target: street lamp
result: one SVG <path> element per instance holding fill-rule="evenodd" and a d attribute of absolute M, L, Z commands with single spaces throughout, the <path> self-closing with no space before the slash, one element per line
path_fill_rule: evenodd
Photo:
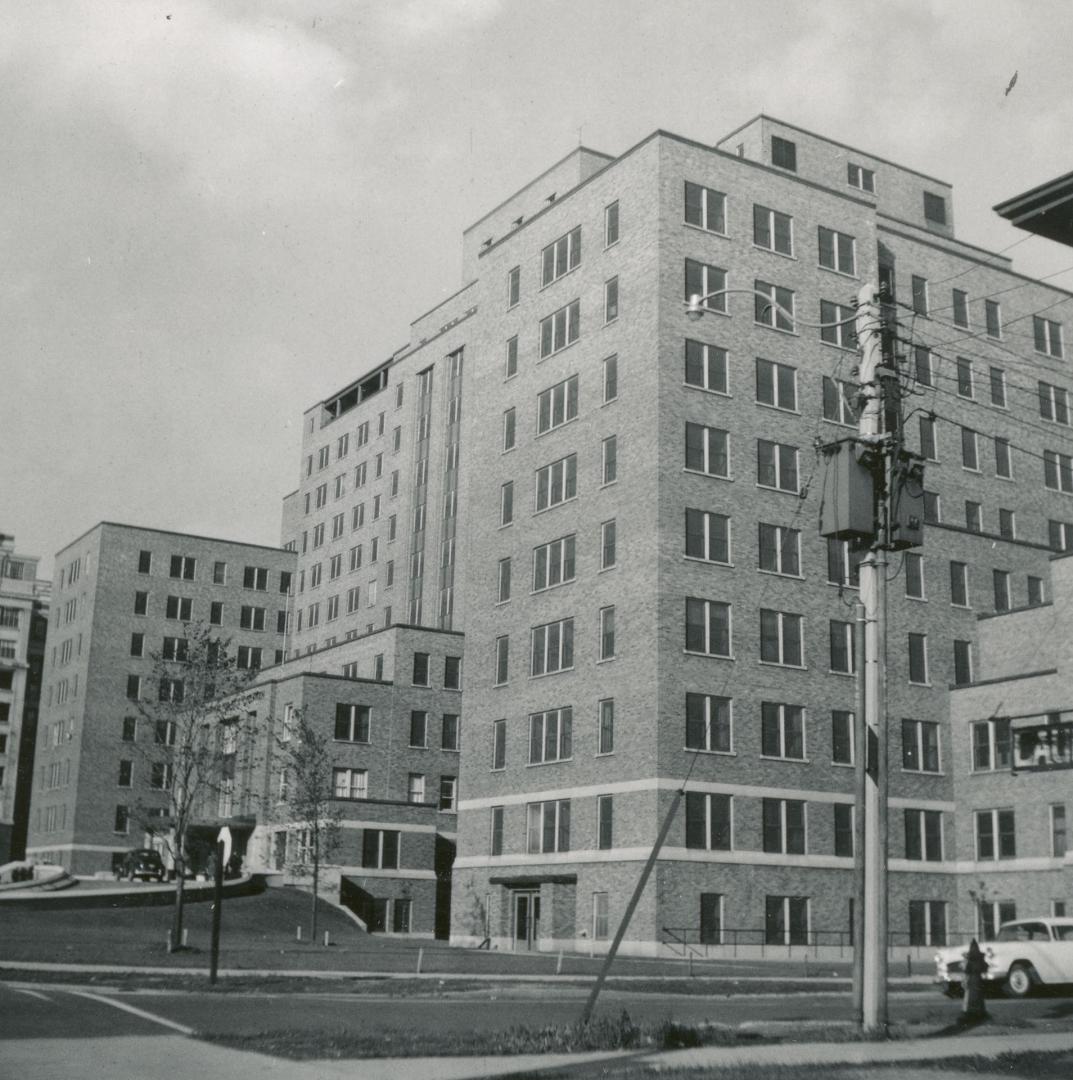
<path fill-rule="evenodd" d="M 798 325 L 812 329 L 830 329 L 856 322 L 856 314 L 837 321 L 814 323 L 805 321 L 797 317 L 795 313 L 784 307 L 772 298 L 770 294 L 752 288 L 731 288 L 718 290 L 702 295 L 694 293 L 685 302 L 685 315 L 693 322 L 699 321 L 707 311 L 714 310 L 706 306 L 708 301 L 716 297 L 737 294 L 751 295 L 767 301 L 767 306 L 761 311 L 772 310 L 782 315 L 793 325 Z"/>

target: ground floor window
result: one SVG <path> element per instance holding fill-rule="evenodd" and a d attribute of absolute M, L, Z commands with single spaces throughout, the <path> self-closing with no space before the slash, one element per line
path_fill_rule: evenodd
<path fill-rule="evenodd" d="M 723 912 L 723 895 L 716 893 L 701 893 L 700 898 L 700 944 L 722 944 Z"/>
<path fill-rule="evenodd" d="M 593 925 L 592 932 L 593 940 L 607 940 L 609 936 L 609 925 L 608 892 L 593 892 Z"/>
<path fill-rule="evenodd" d="M 809 911 L 809 898 L 800 896 L 783 896 L 767 895 L 765 899 L 765 944 L 807 945 L 808 941 Z"/>
<path fill-rule="evenodd" d="M 909 905 L 909 925 L 910 945 L 931 946 L 942 946 L 947 944 L 946 917 L 946 902 L 935 900 L 910 900 Z"/>
<path fill-rule="evenodd" d="M 393 900 L 392 921 L 392 931 L 396 933 L 407 933 L 411 932 L 412 908 L 412 899 L 399 899 Z"/>
<path fill-rule="evenodd" d="M 1016 919 L 1016 903 L 1011 900 L 1003 901 L 977 901 L 977 934 L 981 941 L 990 941 L 994 939 L 1000 926 L 1005 922 Z"/>

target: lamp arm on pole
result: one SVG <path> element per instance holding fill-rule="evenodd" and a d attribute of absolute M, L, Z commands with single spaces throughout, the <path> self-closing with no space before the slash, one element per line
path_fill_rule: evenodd
<path fill-rule="evenodd" d="M 838 321 L 814 323 L 802 320 L 793 312 L 779 304 L 768 294 L 755 289 L 743 288 L 720 289 L 703 295 L 691 294 L 688 300 L 684 302 L 687 316 L 694 319 L 700 318 L 707 310 L 706 303 L 713 298 L 733 294 L 743 294 L 761 298 L 767 302 L 767 306 L 781 314 L 793 324 L 812 329 L 830 329 L 856 323 L 858 319 L 857 313 Z"/>

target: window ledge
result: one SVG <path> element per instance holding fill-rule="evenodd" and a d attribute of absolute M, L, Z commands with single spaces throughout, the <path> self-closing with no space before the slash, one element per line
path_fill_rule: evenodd
<path fill-rule="evenodd" d="M 597 660 L 597 666 L 613 662 L 618 659 L 618 655 L 607 657 Z"/>
<path fill-rule="evenodd" d="M 775 570 L 769 570 L 758 566 L 757 572 L 765 575 L 793 580 L 805 580 L 804 575 L 800 573 L 796 574 L 790 574 Z"/>
<path fill-rule="evenodd" d="M 834 267 L 825 266 L 824 264 L 817 262 L 817 268 L 836 275 L 840 277 L 855 280 L 860 280 L 859 274 L 855 271 L 852 273 L 840 270 Z"/>
<path fill-rule="evenodd" d="M 682 386 L 686 388 L 715 396 L 722 397 L 729 399 L 733 397 L 729 391 L 715 389 L 694 384 L 683 381 Z"/>
<path fill-rule="evenodd" d="M 711 565 L 724 567 L 734 569 L 736 565 L 732 562 L 723 562 L 686 554 L 682 556 L 685 561 L 694 562 L 706 565 Z"/>
<path fill-rule="evenodd" d="M 546 678 L 574 671 L 575 669 L 573 665 L 566 667 L 538 674 L 531 674 L 527 677 L 531 680 Z"/>
<path fill-rule="evenodd" d="M 768 409 L 788 415 L 791 415 L 800 417 L 802 414 L 798 408 L 788 408 L 775 404 L 762 401 L 758 399 L 754 399 L 754 404 L 759 407 Z"/>
<path fill-rule="evenodd" d="M 753 325 L 760 328 L 768 329 L 781 334 L 794 337 L 799 337 L 802 335 L 795 329 L 787 329 L 770 324 L 758 321 L 754 319 Z"/>
<path fill-rule="evenodd" d="M 702 748 L 687 747 L 683 747 L 683 752 L 713 756 L 728 757 L 734 757 L 738 756 L 737 752 L 732 750 L 728 751 L 713 750 Z"/>
<path fill-rule="evenodd" d="M 733 661 L 735 658 L 733 654 L 719 654 L 700 652 L 683 648 L 683 654 L 689 656 L 693 656 Z"/>
<path fill-rule="evenodd" d="M 569 425 L 578 421 L 579 417 L 575 415 L 558 424 L 551 426 L 543 431 L 538 431 L 534 437 L 536 439 L 540 439 L 545 437 L 568 426 Z"/>
<path fill-rule="evenodd" d="M 792 665 L 774 661 L 766 661 L 761 659 L 757 662 L 762 666 L 778 667 L 786 669 L 803 671 L 808 670 L 807 665 Z"/>
<path fill-rule="evenodd" d="M 776 487 L 771 485 L 763 484 L 758 481 L 755 486 L 759 489 L 772 491 L 799 497 L 800 493 L 798 489 L 785 489 L 780 487 Z"/>
<path fill-rule="evenodd" d="M 789 261 L 798 261 L 798 257 L 792 253 L 788 253 L 780 251 L 772 247 L 768 247 L 757 243 L 755 241 L 751 244 L 753 249 L 759 251 L 775 255 Z"/>
<path fill-rule="evenodd" d="M 733 476 L 709 473 L 687 467 L 683 467 L 683 472 L 689 475 L 694 475 L 732 482 Z"/>
<path fill-rule="evenodd" d="M 793 758 L 776 755 L 769 755 L 761 754 L 759 756 L 761 760 L 780 761 L 795 764 L 811 764 L 812 760 L 806 757 L 800 758 Z"/>
<path fill-rule="evenodd" d="M 696 224 L 683 220 L 682 225 L 686 228 L 700 233 L 707 236 L 716 236 L 725 239 L 730 239 L 729 233 L 712 230 Z"/>
<path fill-rule="evenodd" d="M 541 509 L 534 510 L 532 516 L 536 516 L 547 513 L 565 505 L 578 501 L 578 495 L 574 495 L 560 502 L 557 502 Z"/>

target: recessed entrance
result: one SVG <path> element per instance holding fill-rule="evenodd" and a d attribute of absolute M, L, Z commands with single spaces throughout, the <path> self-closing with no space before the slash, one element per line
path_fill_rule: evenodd
<path fill-rule="evenodd" d="M 532 950 L 538 946 L 541 900 L 539 891 L 533 890 L 512 892 L 513 902 L 514 946 L 515 950 Z"/>

